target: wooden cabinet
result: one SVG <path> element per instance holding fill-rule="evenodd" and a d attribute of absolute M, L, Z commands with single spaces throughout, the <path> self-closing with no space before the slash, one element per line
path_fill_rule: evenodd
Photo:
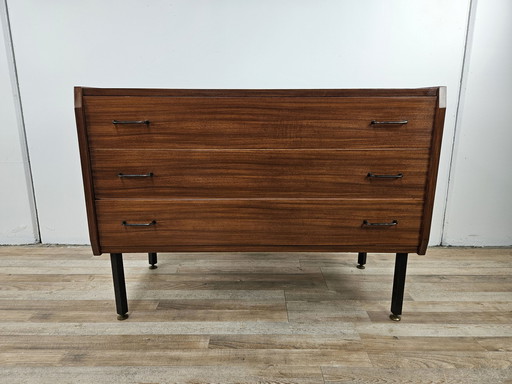
<path fill-rule="evenodd" d="M 424 254 L 428 243 L 445 108 L 445 88 L 358 90 L 190 90 L 100 89 L 76 87 L 75 105 L 91 241 L 94 254 L 111 253 L 119 316 L 125 317 L 127 310 L 122 271 L 122 252 L 147 252 L 155 265 L 157 252 L 190 251 L 278 251 L 360 252 L 360 265 L 367 252 L 397 252 L 397 273 L 404 279 L 407 253 Z M 404 282 L 395 282 L 395 317 L 400 316 Z"/>

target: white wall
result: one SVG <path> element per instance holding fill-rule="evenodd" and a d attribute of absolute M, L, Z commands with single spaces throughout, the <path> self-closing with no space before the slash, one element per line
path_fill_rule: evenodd
<path fill-rule="evenodd" d="M 436 0 L 382 2 L 378 0 L 352 2 L 328 1 L 235 1 L 109 1 L 65 2 L 57 1 L 17 0 L 8 2 L 11 18 L 30 152 L 33 159 L 34 182 L 38 201 L 42 240 L 46 242 L 87 243 L 86 223 L 72 106 L 72 86 L 77 85 L 113 87 L 264 88 L 418 87 L 447 84 L 449 97 L 446 127 L 446 143 L 443 152 L 432 238 L 434 244 L 440 242 L 451 138 L 453 133 L 467 19 L 468 0 L 446 1 Z"/>
<path fill-rule="evenodd" d="M 0 40 L 0 244 L 15 244 L 32 243 L 36 241 L 38 236 L 32 203 L 31 185 L 27 159 L 24 155 L 24 138 L 19 136 L 21 127 L 17 107 L 17 96 L 15 82 L 11 83 L 12 61 L 8 59 L 11 53 L 8 25 L 3 19 Z M 0 3 L 0 11 L 4 5 Z M 0 17 L 6 13 L 0 12 Z"/>
<path fill-rule="evenodd" d="M 213 88 L 336 88 L 448 86 L 448 106 L 431 240 L 431 245 L 441 242 L 448 175 L 470 0 L 395 0 L 386 2 L 379 0 L 344 1 L 332 0 L 234 0 L 118 1 L 94 0 L 79 2 L 24 0 L 8 0 L 23 105 L 43 242 L 58 243 L 87 243 L 88 239 L 73 110 L 72 86 L 76 85 L 110 87 Z"/>
<path fill-rule="evenodd" d="M 468 57 L 466 61 L 464 81 L 456 137 L 444 237 L 442 243 L 453 245 L 512 245 L 512 116 L 510 112 L 512 107 L 512 2 L 508 0 L 474 0 L 472 23 L 472 31 L 468 43 Z"/>

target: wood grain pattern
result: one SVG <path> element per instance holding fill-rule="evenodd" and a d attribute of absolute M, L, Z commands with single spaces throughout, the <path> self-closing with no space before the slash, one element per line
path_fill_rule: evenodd
<path fill-rule="evenodd" d="M 187 149 L 250 148 L 266 149 L 293 148 L 429 148 L 436 100 L 434 97 L 356 98 L 208 98 L 84 97 L 84 102 L 89 134 L 89 143 L 92 148 L 159 149 Z M 407 125 L 371 125 L 371 120 L 409 120 Z M 111 122 L 115 120 L 149 120 L 151 124 L 115 125 Z"/>
<path fill-rule="evenodd" d="M 432 120 L 436 101 L 436 97 L 356 97 L 352 98 L 278 97 L 225 97 L 219 98 L 139 97 L 135 96 L 119 97 L 91 97 L 85 96 L 83 101 L 88 124 L 105 124 L 112 125 L 112 120 L 148 120 L 152 122 L 200 122 L 219 121 L 236 124 L 248 122 L 257 122 L 263 126 L 273 121 L 322 121 L 326 120 L 345 121 L 365 121 L 369 123 L 373 120 L 398 120 L 402 119 L 427 123 Z"/>
<path fill-rule="evenodd" d="M 113 252 L 117 249 L 129 250 L 133 247 L 143 247 L 159 252 L 177 245 L 255 245 L 264 246 L 283 245 L 353 245 L 364 249 L 369 245 L 391 250 L 400 245 L 414 247 L 418 242 L 422 203 L 414 200 L 398 200 L 286 199 L 264 200 L 260 199 L 176 200 L 105 199 L 97 201 L 98 221 L 103 252 Z M 361 226 L 364 220 L 381 223 L 397 220 L 397 226 L 368 228 Z M 154 220 L 157 224 L 146 227 L 127 227 L 122 225 L 123 220 L 129 223 L 148 223 Z"/>
<path fill-rule="evenodd" d="M 145 254 L 126 254 L 131 314 L 126 322 L 118 322 L 112 314 L 113 292 L 107 256 L 92 257 L 90 247 L 38 246 L 0 247 L 0 283 L 0 381 L 13 384 L 30 383 L 118 382 L 137 383 L 306 383 L 310 384 L 359 383 L 430 383 L 509 384 L 511 380 L 512 327 L 511 322 L 512 295 L 503 288 L 512 285 L 511 248 L 432 248 L 422 257 L 411 256 L 407 283 L 411 292 L 404 304 L 407 310 L 400 325 L 387 321 L 393 256 L 384 254 L 369 254 L 367 268 L 363 271 L 356 269 L 356 255 L 336 253 L 159 253 L 159 270 L 149 271 Z M 382 299 L 368 294 L 378 288 L 385 293 Z M 442 292 L 437 299 L 426 292 Z M 72 270 L 62 267 L 67 261 Z"/>
<path fill-rule="evenodd" d="M 92 148 L 157 149 L 288 149 L 377 149 L 412 148 L 425 149 L 429 147 L 431 136 L 431 125 L 415 127 L 413 122 L 406 130 L 399 126 L 377 127 L 370 126 L 369 121 L 354 121 L 344 122 L 327 120 L 320 122 L 307 121 L 285 122 L 268 122 L 263 128 L 259 122 L 249 122 L 241 124 L 227 124 L 222 122 L 210 121 L 203 123 L 190 122 L 174 123 L 162 123 L 156 122 L 147 127 L 134 126 L 130 127 L 114 127 L 111 122 L 100 125 L 91 125 L 89 141 Z"/>
<path fill-rule="evenodd" d="M 423 199 L 429 155 L 427 150 L 384 151 L 300 150 L 198 150 L 92 150 L 91 155 L 96 198 L 231 198 L 298 198 L 303 197 L 316 198 L 410 198 Z M 402 179 L 383 179 L 366 177 L 369 172 L 381 175 L 404 174 Z M 153 177 L 139 178 L 119 178 L 118 173 L 129 174 L 145 174 L 152 173 Z"/>

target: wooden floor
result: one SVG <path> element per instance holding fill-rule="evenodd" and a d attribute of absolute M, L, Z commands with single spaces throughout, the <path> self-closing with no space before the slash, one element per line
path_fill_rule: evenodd
<path fill-rule="evenodd" d="M 159 254 L 159 269 L 149 271 L 145 254 L 124 255 L 130 318 L 124 322 L 116 321 L 109 256 L 93 257 L 89 247 L 0 246 L 0 383 L 263 383 L 512 383 L 512 249 L 433 248 L 424 256 L 410 255 L 402 322 L 396 324 L 388 319 L 394 259 L 393 255 L 369 254 L 366 270 L 355 269 L 357 254 L 269 253 L 249 253 Z"/>

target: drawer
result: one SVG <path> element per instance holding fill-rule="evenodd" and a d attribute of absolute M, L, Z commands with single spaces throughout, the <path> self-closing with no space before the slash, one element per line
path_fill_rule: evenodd
<path fill-rule="evenodd" d="M 429 154 L 427 150 L 104 150 L 91 150 L 91 158 L 96 198 L 294 198 L 405 198 L 424 199 Z M 383 177 L 396 175 L 403 175 L 399 178 Z M 368 177 L 369 172 L 376 177 Z"/>
<path fill-rule="evenodd" d="M 256 246 L 273 245 L 313 246 L 330 245 L 357 246 L 361 249 L 368 247 L 379 249 L 414 247 L 418 245 L 423 203 L 411 200 L 290 199 L 186 200 L 106 200 L 96 201 L 100 245 L 103 252 L 116 252 L 122 249 L 126 252 L 143 249 L 170 249 L 174 246 L 237 246 L 252 245 Z M 364 219 L 371 223 L 392 223 L 394 219 L 398 224 L 391 226 L 363 226 Z"/>
<path fill-rule="evenodd" d="M 182 97 L 84 96 L 84 103 L 90 148 L 184 149 L 253 148 L 263 149 L 274 148 L 428 148 L 431 140 L 432 124 L 436 102 L 435 97 L 301 97 Z M 408 124 L 372 124 L 372 121 L 404 121 Z M 121 122 L 149 121 L 149 123 L 129 124 L 113 124 L 114 120 Z"/>

